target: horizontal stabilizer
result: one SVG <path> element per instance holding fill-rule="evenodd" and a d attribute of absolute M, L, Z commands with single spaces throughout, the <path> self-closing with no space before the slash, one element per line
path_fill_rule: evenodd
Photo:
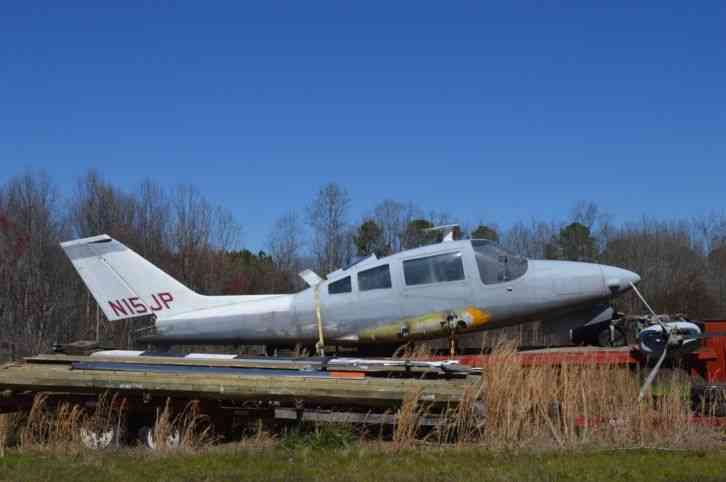
<path fill-rule="evenodd" d="M 298 274 L 309 286 L 314 287 L 320 284 L 323 280 L 319 275 L 310 269 L 305 270 Z"/>

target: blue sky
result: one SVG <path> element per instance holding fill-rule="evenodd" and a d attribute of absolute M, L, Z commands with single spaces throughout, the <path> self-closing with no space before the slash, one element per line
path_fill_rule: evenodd
<path fill-rule="evenodd" d="M 150 177 L 166 185 L 193 183 L 212 201 L 228 206 L 245 228 L 245 245 L 261 248 L 274 219 L 291 208 L 304 206 L 323 182 L 335 181 L 350 189 L 355 219 L 385 198 L 416 202 L 427 210 L 444 210 L 469 223 L 484 220 L 505 225 L 535 217 L 550 220 L 564 217 L 577 200 L 592 200 L 623 222 L 646 213 L 661 218 L 693 216 L 726 209 L 726 5 L 722 2 L 483 2 L 345 2 L 341 1 L 285 2 L 119 2 L 118 8 L 98 7 L 101 2 L 26 2 L 2 5 L 0 27 L 0 182 L 31 167 L 45 169 L 69 193 L 78 174 L 91 167 L 124 188 Z"/>

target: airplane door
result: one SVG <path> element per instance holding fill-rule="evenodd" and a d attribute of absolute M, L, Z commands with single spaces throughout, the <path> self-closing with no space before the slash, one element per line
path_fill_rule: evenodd
<path fill-rule="evenodd" d="M 343 278 L 323 284 L 320 294 L 321 314 L 326 338 L 334 338 L 346 334 L 346 327 L 355 316 L 355 307 L 356 295 L 352 288 L 352 278 L 350 275 Z"/>
<path fill-rule="evenodd" d="M 383 264 L 372 268 L 359 270 L 356 277 L 357 285 L 357 297 L 356 306 L 358 329 L 363 329 L 373 326 L 399 320 L 401 315 L 400 298 L 400 281 L 394 268 L 396 262 Z"/>
<path fill-rule="evenodd" d="M 472 303 L 471 274 L 467 273 L 466 253 L 460 249 L 450 251 L 404 259 L 402 264 L 403 296 L 402 310 L 405 318 L 424 315 L 429 313 L 461 309 L 466 307 Z"/>

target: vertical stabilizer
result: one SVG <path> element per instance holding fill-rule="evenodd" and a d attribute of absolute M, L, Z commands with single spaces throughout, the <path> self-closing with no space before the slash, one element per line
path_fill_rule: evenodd
<path fill-rule="evenodd" d="M 152 315 L 163 318 L 186 312 L 208 307 L 210 299 L 194 292 L 121 243 L 106 235 L 99 236 L 62 243 L 62 247 L 109 321 Z"/>

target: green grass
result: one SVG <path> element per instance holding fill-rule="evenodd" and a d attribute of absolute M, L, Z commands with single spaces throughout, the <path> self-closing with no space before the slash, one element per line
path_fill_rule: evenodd
<path fill-rule="evenodd" d="M 320 480 L 325 481 L 466 481 L 473 480 L 518 481 L 702 481 L 726 480 L 726 451 L 652 451 L 648 450 L 596 452 L 496 453 L 482 449 L 421 449 L 395 453 L 382 446 L 355 446 L 346 449 L 276 448 L 261 450 L 246 448 L 218 447 L 202 453 L 182 453 L 152 454 L 135 448 L 103 453 L 86 452 L 73 456 L 38 453 L 33 454 L 10 451 L 0 461 L 0 481 L 129 481 L 235 481 L 239 480 L 272 481 Z"/>

